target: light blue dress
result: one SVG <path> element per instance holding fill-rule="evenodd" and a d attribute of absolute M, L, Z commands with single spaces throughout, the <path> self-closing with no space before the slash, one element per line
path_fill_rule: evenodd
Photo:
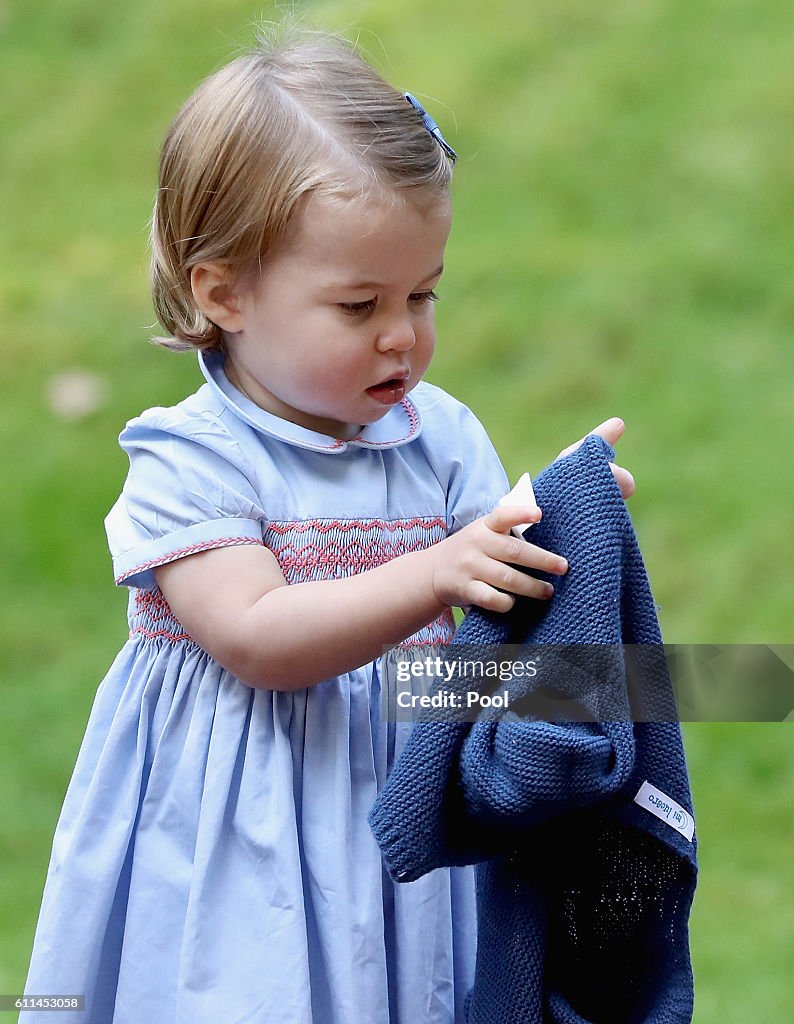
<path fill-rule="evenodd" d="M 85 995 L 86 1012 L 60 1011 L 57 1020 L 117 1024 L 459 1024 L 473 976 L 475 914 L 472 869 L 435 871 L 419 881 L 395 887 L 386 874 L 366 817 L 411 726 L 385 722 L 381 714 L 379 662 L 292 693 L 249 688 L 197 647 L 173 616 L 156 584 L 152 567 L 220 545 L 264 544 L 274 552 L 288 582 L 338 578 L 368 569 L 405 552 L 426 547 L 489 510 L 508 487 L 503 471 L 482 426 L 464 406 L 431 384 L 420 383 L 403 402 L 351 441 L 340 441 L 274 417 L 248 401 L 224 376 L 222 356 L 199 357 L 207 383 L 177 407 L 152 409 L 129 423 L 119 439 L 130 459 L 129 477 L 106 523 L 117 583 L 128 586 L 130 636 L 98 691 L 56 832 L 25 993 Z M 416 645 L 447 639 L 454 625 L 448 614 L 411 638 Z M 22 1012 L 20 1024 L 52 1024 L 52 1012 Z M 306 644 L 312 643 L 312 622 L 305 623 Z"/>

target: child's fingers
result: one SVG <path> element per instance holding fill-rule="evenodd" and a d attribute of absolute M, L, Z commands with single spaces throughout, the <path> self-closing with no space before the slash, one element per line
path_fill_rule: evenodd
<path fill-rule="evenodd" d="M 615 445 L 625 431 L 625 424 L 623 420 L 618 417 L 613 417 L 600 424 L 583 437 L 573 444 L 561 451 L 557 458 L 562 458 L 576 451 L 583 443 L 587 436 L 596 435 L 600 436 L 612 446 Z"/>
<path fill-rule="evenodd" d="M 610 463 L 610 467 L 614 478 L 620 489 L 623 499 L 629 498 L 635 493 L 636 485 L 632 474 L 624 468 L 619 466 L 614 463 Z"/>
<path fill-rule="evenodd" d="M 532 577 L 508 566 L 501 565 L 489 579 L 480 578 L 472 581 L 468 589 L 468 598 L 472 604 L 491 611 L 504 612 L 509 611 L 513 606 L 518 595 L 543 600 L 549 600 L 554 595 L 554 589 L 550 584 Z"/>
<path fill-rule="evenodd" d="M 564 575 L 568 570 L 568 563 L 564 557 L 526 541 L 510 535 L 494 534 L 483 550 L 486 555 L 498 566 L 507 569 L 511 564 L 538 570 L 554 575 Z M 497 585 L 502 586 L 502 583 L 497 581 Z M 519 573 L 522 578 L 526 574 Z"/>
<path fill-rule="evenodd" d="M 555 575 L 564 575 L 568 568 L 566 560 L 553 553 L 514 537 L 494 535 L 494 542 L 483 553 L 484 557 L 475 570 L 474 579 L 478 587 L 482 584 L 510 594 L 540 599 L 549 599 L 555 592 L 551 584 L 525 572 L 521 567 L 539 570 Z"/>
<path fill-rule="evenodd" d="M 514 595 L 543 600 L 547 600 L 554 595 L 554 587 L 547 582 L 536 578 L 511 565 L 493 558 L 482 560 L 467 588 L 466 599 L 471 603 L 496 611 L 504 611 L 512 607 Z M 504 595 L 510 596 L 510 601 L 504 601 Z"/>
<path fill-rule="evenodd" d="M 510 558 L 510 562 L 532 569 L 536 569 L 554 575 L 565 575 L 568 570 L 568 562 L 564 557 L 525 541 L 519 541 L 519 547 L 515 557 Z"/>
<path fill-rule="evenodd" d="M 509 593 L 500 590 L 481 580 L 471 581 L 468 591 L 468 600 L 470 605 L 479 607 L 491 611 L 503 613 L 509 611 L 515 603 L 515 597 Z"/>
<path fill-rule="evenodd" d="M 534 524 L 541 519 L 542 513 L 539 507 L 535 505 L 515 506 L 498 506 L 485 516 L 483 521 L 489 529 L 498 534 L 508 534 L 512 527 L 525 523 Z"/>
<path fill-rule="evenodd" d="M 625 424 L 623 420 L 618 417 L 613 417 L 600 424 L 588 433 L 597 435 L 601 437 L 611 445 L 613 445 L 618 441 L 625 431 Z"/>
<path fill-rule="evenodd" d="M 502 563 L 493 563 L 494 567 L 492 573 L 484 582 L 489 583 L 494 587 L 513 595 L 533 598 L 543 600 L 547 600 L 554 595 L 554 587 L 546 581 L 540 580 L 512 566 Z"/>

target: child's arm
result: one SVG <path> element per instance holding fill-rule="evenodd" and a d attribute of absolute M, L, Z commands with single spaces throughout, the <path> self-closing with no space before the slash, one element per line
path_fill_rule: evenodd
<path fill-rule="evenodd" d="M 223 547 L 182 558 L 155 569 L 156 580 L 175 615 L 193 639 L 222 665 L 250 686 L 282 690 L 299 689 L 352 669 L 380 656 L 384 645 L 398 643 L 439 616 L 447 607 L 473 604 L 496 611 L 508 611 L 517 595 L 547 599 L 554 588 L 512 567 L 516 565 L 560 575 L 567 571 L 567 562 L 556 555 L 509 535 L 511 525 L 538 520 L 538 508 L 506 507 L 495 510 L 427 549 L 402 555 L 374 569 L 343 579 L 287 585 L 274 555 L 266 547 Z"/>

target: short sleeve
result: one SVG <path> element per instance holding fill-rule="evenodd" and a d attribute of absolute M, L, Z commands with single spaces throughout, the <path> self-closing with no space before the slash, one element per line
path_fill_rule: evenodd
<path fill-rule="evenodd" d="M 488 434 L 478 419 L 466 406 L 456 402 L 453 422 L 449 426 L 447 440 L 449 461 L 447 487 L 447 521 L 449 533 L 453 533 L 491 511 L 500 499 L 509 489 L 508 479 Z"/>
<path fill-rule="evenodd" d="M 129 473 L 120 496 L 104 521 L 117 584 L 151 589 L 155 588 L 154 567 L 211 548 L 247 544 L 261 545 L 266 518 L 239 445 L 218 420 L 209 417 L 184 414 L 178 408 L 154 409 L 129 422 L 118 440 L 130 459 Z"/>

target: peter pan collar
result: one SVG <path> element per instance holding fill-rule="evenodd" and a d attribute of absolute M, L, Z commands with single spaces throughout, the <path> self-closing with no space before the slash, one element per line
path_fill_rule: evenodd
<path fill-rule="evenodd" d="M 394 406 L 379 420 L 364 427 L 360 434 L 349 440 L 334 438 L 278 417 L 260 408 L 231 384 L 224 372 L 224 356 L 220 352 L 198 352 L 199 366 L 210 388 L 221 402 L 237 416 L 257 430 L 290 444 L 315 451 L 335 454 L 344 452 L 348 446 L 375 449 L 395 447 L 408 443 L 420 435 L 422 425 L 420 413 L 410 396 L 405 396 L 399 404 Z"/>

